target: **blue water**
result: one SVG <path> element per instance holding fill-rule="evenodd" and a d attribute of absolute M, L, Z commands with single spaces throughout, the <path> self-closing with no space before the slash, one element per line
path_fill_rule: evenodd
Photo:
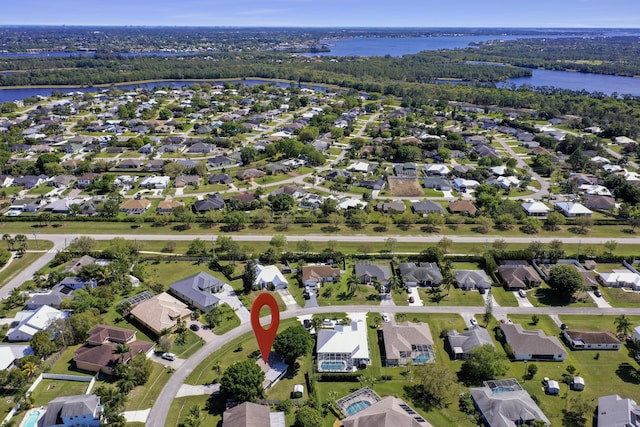
<path fill-rule="evenodd" d="M 510 392 L 514 392 L 514 388 L 510 387 L 496 387 L 491 390 L 494 394 Z"/>
<path fill-rule="evenodd" d="M 62 57 L 85 56 L 85 57 L 94 56 L 96 52 L 90 51 L 77 51 L 73 52 L 50 52 L 28 53 L 16 53 L 0 52 L 0 58 L 12 58 L 45 57 Z M 131 57 L 142 56 L 152 56 L 171 57 L 197 55 L 204 52 L 123 52 L 121 53 L 113 53 L 116 55 Z"/>
<path fill-rule="evenodd" d="M 40 412 L 38 411 L 34 411 L 30 413 L 29 413 L 23 422 L 23 426 L 26 427 L 35 427 L 40 416 Z"/>
<path fill-rule="evenodd" d="M 430 359 L 430 355 L 427 353 L 422 353 L 417 357 L 412 359 L 414 363 L 419 364 L 428 362 Z"/>
<path fill-rule="evenodd" d="M 370 406 L 371 406 L 371 403 L 367 401 L 360 401 L 353 403 L 346 408 L 346 411 L 349 416 L 353 415 L 359 412 L 360 412 Z"/>
<path fill-rule="evenodd" d="M 11 102 L 24 99 L 28 97 L 43 96 L 50 96 L 55 90 L 62 93 L 79 92 L 96 92 L 105 90 L 109 87 L 69 87 L 59 88 L 49 87 L 17 88 L 0 88 L 0 102 Z M 141 88 L 152 89 L 159 86 L 172 87 L 181 87 L 204 83 L 204 81 L 185 81 L 177 80 L 175 81 L 163 81 L 132 84 L 122 84 L 114 85 L 115 88 L 122 90 L 133 90 L 137 88 Z M 257 80 L 229 80 L 225 83 L 242 83 L 249 86 L 253 86 L 267 83 L 273 86 L 285 88 L 290 86 L 289 82 Z M 323 91 L 327 90 L 327 86 L 301 84 L 300 87 L 311 88 L 318 91 Z M 222 81 L 209 80 L 208 83 L 215 84 L 222 84 Z"/>
<path fill-rule="evenodd" d="M 346 364 L 343 362 L 321 362 L 320 366 L 323 371 L 341 371 L 345 370 Z"/>

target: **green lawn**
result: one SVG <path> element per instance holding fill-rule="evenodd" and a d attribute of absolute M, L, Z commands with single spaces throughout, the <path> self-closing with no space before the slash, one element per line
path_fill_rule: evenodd
<path fill-rule="evenodd" d="M 572 351 L 567 348 L 568 354 L 566 361 L 562 362 L 535 362 L 538 368 L 538 372 L 533 380 L 524 382 L 522 378 L 524 368 L 522 363 L 513 362 L 507 376 L 518 378 L 525 389 L 539 400 L 539 405 L 553 425 L 562 425 L 562 414 L 570 398 L 581 395 L 595 408 L 599 396 L 611 394 L 616 394 L 636 400 L 640 398 L 639 382 L 631 377 L 630 371 L 639 367 L 624 346 L 618 351 Z M 547 377 L 551 379 L 560 380 L 568 365 L 576 366 L 577 374 L 585 379 L 586 387 L 583 392 L 570 391 L 566 385 L 562 384 L 560 396 L 547 396 L 544 392 L 541 382 L 542 378 Z M 560 316 L 560 320 L 568 324 L 571 329 L 599 330 L 603 329 L 615 332 L 613 320 L 616 316 L 599 316 L 566 315 Z M 559 335 L 561 329 L 547 316 L 539 316 L 540 320 L 537 326 L 531 324 L 531 317 L 527 315 L 509 315 L 515 323 L 521 323 L 525 329 L 541 329 L 548 335 Z M 630 318 L 634 324 L 640 322 L 640 316 L 634 316 Z M 591 417 L 587 416 L 587 425 L 591 425 Z"/>
<path fill-rule="evenodd" d="M 611 306 L 616 307 L 640 307 L 640 293 L 633 291 L 627 291 L 617 288 L 599 287 L 603 295 L 602 298 L 609 302 Z"/>
<path fill-rule="evenodd" d="M 443 290 L 440 295 L 433 293 L 431 288 L 425 288 L 419 287 L 418 291 L 423 302 L 423 305 L 428 306 L 446 305 L 453 306 L 483 306 L 484 302 L 482 296 L 476 291 L 467 291 L 451 287 L 447 296 L 447 290 Z"/>
<path fill-rule="evenodd" d="M 139 386 L 133 389 L 128 395 L 125 410 L 141 410 L 151 408 L 162 390 L 169 379 L 171 375 L 167 369 L 161 364 L 157 363 L 153 363 L 153 369 L 147 383 L 143 386 Z"/>
<path fill-rule="evenodd" d="M 514 292 L 506 290 L 503 286 L 493 286 L 491 289 L 492 294 L 498 304 L 498 305 L 502 306 L 517 307 L 518 305 L 516 297 Z"/>
<path fill-rule="evenodd" d="M 203 346 L 204 342 L 200 337 L 191 330 L 187 329 L 186 334 L 186 338 L 184 344 L 178 345 L 175 341 L 173 346 L 172 351 L 179 358 L 187 359 L 197 351 Z"/>
<path fill-rule="evenodd" d="M 221 319 L 219 323 L 214 326 L 213 332 L 217 335 L 222 335 L 239 326 L 241 323 L 239 318 L 235 312 L 229 305 L 223 304 L 221 307 Z"/>
<path fill-rule="evenodd" d="M 30 189 L 27 193 L 29 195 L 35 195 L 39 196 L 40 195 L 44 195 L 54 190 L 55 188 L 50 186 L 46 184 L 43 184 L 36 187 Z"/>
<path fill-rule="evenodd" d="M 192 186 L 188 186 L 183 189 L 183 194 L 206 193 L 214 193 L 227 190 L 230 188 L 224 184 L 205 184 L 197 187 L 197 188 Z"/>
<path fill-rule="evenodd" d="M 39 258 L 44 255 L 44 253 L 38 252 L 27 252 L 20 258 L 12 260 L 10 265 L 0 272 L 0 288 L 7 284 L 13 277 L 21 271 L 25 269 L 32 263 Z"/>
<path fill-rule="evenodd" d="M 85 393 L 89 385 L 89 382 L 43 379 L 31 394 L 34 400 L 34 406 L 44 406 L 57 397 L 66 396 L 80 395 Z"/>
<path fill-rule="evenodd" d="M 546 285 L 544 282 L 541 286 L 533 290 L 527 292 L 528 299 L 535 307 L 561 306 L 574 307 L 595 307 L 596 305 L 590 297 L 584 292 L 577 292 L 575 298 L 569 303 L 564 299 L 559 297 L 556 292 Z"/>
<path fill-rule="evenodd" d="M 170 427 L 174 427 L 182 424 L 185 420 L 189 410 L 193 406 L 199 406 L 201 410 L 203 426 L 219 426 L 222 420 L 222 411 L 214 414 L 208 412 L 208 402 L 211 397 L 210 395 L 202 395 L 198 396 L 194 396 L 178 398 L 174 399 L 170 407 L 168 415 L 164 425 Z"/>
<path fill-rule="evenodd" d="M 346 275 L 342 277 L 340 282 L 332 283 L 324 283 L 320 289 L 317 301 L 320 306 L 331 305 L 380 305 L 380 294 L 371 285 L 360 284 L 353 295 L 350 294 L 346 283 L 347 277 Z"/>

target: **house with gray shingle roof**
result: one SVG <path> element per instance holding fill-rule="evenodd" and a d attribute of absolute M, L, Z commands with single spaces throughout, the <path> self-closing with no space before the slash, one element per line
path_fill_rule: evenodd
<path fill-rule="evenodd" d="M 355 265 L 355 273 L 360 283 L 370 283 L 376 280 L 381 282 L 385 286 L 390 279 L 392 274 L 389 266 L 383 265 L 377 265 L 373 264 L 368 261 L 357 261 Z"/>
<path fill-rule="evenodd" d="M 602 396 L 598 398 L 597 419 L 597 427 L 635 427 L 640 425 L 640 406 L 633 400 L 627 398 L 623 399 L 619 395 L 615 394 L 614 395 Z"/>
<path fill-rule="evenodd" d="M 495 346 L 487 329 L 479 327 L 474 327 L 465 332 L 460 333 L 456 330 L 452 330 L 447 333 L 447 349 L 450 353 L 453 359 L 468 359 L 472 349 L 480 346 L 487 345 Z"/>
<path fill-rule="evenodd" d="M 56 398 L 49 403 L 43 417 L 37 424 L 42 427 L 57 426 L 68 426 L 81 425 L 87 427 L 99 427 L 101 423 L 102 406 L 100 403 L 100 398 L 94 394 L 84 394 L 86 395 L 64 396 Z"/>
<path fill-rule="evenodd" d="M 436 263 L 422 262 L 417 264 L 412 262 L 408 262 L 406 263 L 400 263 L 399 266 L 400 273 L 403 278 L 406 285 L 411 287 L 420 286 L 439 286 L 443 279 L 443 277 Z"/>
<path fill-rule="evenodd" d="M 550 422 L 543 412 L 531 397 L 527 391 L 522 389 L 515 379 L 508 381 L 516 384 L 508 387 L 491 387 L 492 381 L 486 381 L 484 387 L 472 388 L 470 390 L 471 395 L 476 407 L 482 414 L 486 421 L 486 424 L 492 427 L 515 427 L 519 425 L 530 425 L 534 421 L 539 420 L 544 422 L 548 426 Z"/>
<path fill-rule="evenodd" d="M 221 292 L 225 283 L 221 280 L 205 272 L 201 272 L 171 284 L 169 292 L 189 305 L 204 312 L 207 312 L 220 303 L 220 298 L 214 294 Z"/>
<path fill-rule="evenodd" d="M 513 354 L 513 359 L 518 360 L 562 361 L 566 358 L 567 352 L 557 337 L 545 335 L 543 331 L 538 329 L 534 330 L 524 330 L 521 325 L 504 323 L 499 326 L 506 340 L 511 347 Z"/>
<path fill-rule="evenodd" d="M 469 290 L 478 289 L 480 288 L 487 289 L 491 287 L 491 281 L 487 275 L 484 270 L 454 270 L 454 275 L 460 289 Z"/>
<path fill-rule="evenodd" d="M 386 362 L 386 366 L 405 366 L 410 360 L 412 364 L 418 364 L 431 363 L 435 362 L 435 353 L 433 347 L 433 340 L 429 326 L 421 322 L 416 323 L 406 322 L 398 323 L 384 322 L 382 328 Z"/>

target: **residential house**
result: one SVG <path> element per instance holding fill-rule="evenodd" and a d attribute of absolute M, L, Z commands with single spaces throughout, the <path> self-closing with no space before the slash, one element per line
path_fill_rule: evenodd
<path fill-rule="evenodd" d="M 587 209 L 594 210 L 610 211 L 615 208 L 615 198 L 611 196 L 604 196 L 596 195 L 594 196 L 590 196 L 586 198 L 584 204 Z"/>
<path fill-rule="evenodd" d="M 573 202 L 556 202 L 555 205 L 555 209 L 561 212 L 564 216 L 569 217 L 580 217 L 582 216 L 587 217 L 591 217 L 593 212 L 581 204 Z"/>
<path fill-rule="evenodd" d="M 385 180 L 381 178 L 377 178 L 379 179 L 361 180 L 358 184 L 358 186 L 376 191 L 377 190 L 383 190 L 386 184 Z"/>
<path fill-rule="evenodd" d="M 396 427 L 400 426 L 405 427 L 433 427 L 429 423 L 405 402 L 401 399 L 393 396 L 388 396 L 360 411 L 341 420 L 342 427 Z"/>
<path fill-rule="evenodd" d="M 205 199 L 194 201 L 194 209 L 196 213 L 205 213 L 212 210 L 220 210 L 224 208 L 225 204 L 224 200 L 220 195 L 216 193 L 217 194 L 209 194 Z"/>
<path fill-rule="evenodd" d="M 8 345 L 0 345 L 0 369 L 5 371 L 16 365 L 19 360 L 26 356 L 29 356 L 34 354 L 32 347 L 29 345 L 25 345 L 12 344 Z"/>
<path fill-rule="evenodd" d="M 412 210 L 415 214 L 420 215 L 424 217 L 431 213 L 436 213 L 444 216 L 445 212 L 443 207 L 439 203 L 431 201 L 423 201 L 421 202 L 412 202 L 412 207 L 411 205 Z"/>
<path fill-rule="evenodd" d="M 177 324 L 178 320 L 183 320 L 188 318 L 191 314 L 191 310 L 188 309 L 187 305 L 167 293 L 163 292 L 134 306 L 130 311 L 130 315 L 156 335 L 160 335 L 166 331 L 172 330 Z"/>
<path fill-rule="evenodd" d="M 140 187 L 145 188 L 164 189 L 168 188 L 171 178 L 168 176 L 160 176 L 152 175 L 144 178 L 140 183 Z"/>
<path fill-rule="evenodd" d="M 619 350 L 621 343 L 614 334 L 608 331 L 583 331 L 567 329 L 563 331 L 564 340 L 568 343 L 572 350 Z"/>
<path fill-rule="evenodd" d="M 149 160 L 144 164 L 143 169 L 146 172 L 152 172 L 156 173 L 162 171 L 166 162 L 165 160 L 161 159 L 152 159 L 150 160 Z"/>
<path fill-rule="evenodd" d="M 386 366 L 404 366 L 409 363 L 416 365 L 435 362 L 435 352 L 433 346 L 433 339 L 428 324 L 420 322 L 416 323 L 410 322 L 403 322 L 399 323 L 391 322 L 384 322 L 382 326 L 383 338 L 385 353 Z"/>
<path fill-rule="evenodd" d="M 100 402 L 100 397 L 94 394 L 79 395 L 58 397 L 49 402 L 43 417 L 36 423 L 40 427 L 72 427 L 76 426 L 89 427 L 99 427 L 101 424 L 101 420 L 103 408 Z"/>
<path fill-rule="evenodd" d="M 169 214 L 173 213 L 174 209 L 185 206 L 185 203 L 177 200 L 173 200 L 172 198 L 168 197 L 159 203 L 157 208 L 157 212 L 161 214 Z"/>
<path fill-rule="evenodd" d="M 74 182 L 76 181 L 76 177 L 72 175 L 58 175 L 54 177 L 49 181 L 48 185 L 57 188 L 66 188 L 71 187 Z"/>
<path fill-rule="evenodd" d="M 278 266 L 272 265 L 264 266 L 260 264 L 256 264 L 256 278 L 254 283 L 254 287 L 261 289 L 275 290 L 282 289 L 286 289 L 288 286 L 288 281 L 277 267 Z"/>
<path fill-rule="evenodd" d="M 91 186 L 94 182 L 94 181 L 98 179 L 102 176 L 101 174 L 93 173 L 86 173 L 78 178 L 77 183 L 76 181 L 76 186 L 81 189 Z"/>
<path fill-rule="evenodd" d="M 295 199 L 300 199 L 308 193 L 303 187 L 299 187 L 295 185 L 283 185 L 270 192 L 268 196 L 275 196 L 281 194 L 287 194 L 291 196 Z"/>
<path fill-rule="evenodd" d="M 56 320 L 68 318 L 69 313 L 47 306 L 43 306 L 36 310 L 26 310 L 18 312 L 15 317 L 16 326 L 7 331 L 7 341 L 30 341 L 34 334 L 45 329 Z"/>
<path fill-rule="evenodd" d="M 317 359 L 317 368 L 319 372 L 354 372 L 362 366 L 371 364 L 368 344 L 367 329 L 366 321 L 360 320 L 354 321 L 347 325 L 336 325 L 331 329 L 319 329 L 317 332 L 317 343 L 316 347 Z"/>
<path fill-rule="evenodd" d="M 71 273 L 76 276 L 84 266 L 92 264 L 96 262 L 96 259 L 88 255 L 84 255 L 81 257 L 72 259 L 68 266 L 63 270 L 63 274 Z"/>
<path fill-rule="evenodd" d="M 400 263 L 398 267 L 405 284 L 409 287 L 424 286 L 433 286 L 431 287 L 439 286 L 443 279 L 442 275 L 437 264 L 428 262 L 422 262 L 417 264 L 413 262 L 408 262 L 404 263 Z"/>
<path fill-rule="evenodd" d="M 453 184 L 447 179 L 442 178 L 433 176 L 428 176 L 422 181 L 422 185 L 424 185 L 424 188 L 432 188 L 439 191 L 449 191 L 453 188 Z"/>
<path fill-rule="evenodd" d="M 6 188 L 10 187 L 13 183 L 14 179 L 14 177 L 10 175 L 0 175 L 0 188 Z"/>
<path fill-rule="evenodd" d="M 355 268 L 355 274 L 359 282 L 362 283 L 370 284 L 374 281 L 378 281 L 385 285 L 387 285 L 392 275 L 390 267 L 386 265 L 377 265 L 365 260 L 356 261 Z"/>
<path fill-rule="evenodd" d="M 61 282 L 54 286 L 50 291 L 42 293 L 34 293 L 26 303 L 26 310 L 36 310 L 44 306 L 59 308 L 65 299 L 70 299 L 74 291 L 80 289 L 87 287 L 90 288 L 95 288 L 96 284 L 95 280 L 85 280 L 78 277 L 70 276 L 64 278 Z"/>
<path fill-rule="evenodd" d="M 196 142 L 187 148 L 187 153 L 194 154 L 209 154 L 215 151 L 216 145 L 212 144 L 200 142 Z M 207 130 L 207 126 L 202 126 L 203 130 Z M 212 128 L 208 128 L 208 132 L 203 133 L 210 133 Z M 201 133 L 199 128 L 197 133 Z"/>
<path fill-rule="evenodd" d="M 212 168 L 222 168 L 237 164 L 235 160 L 231 158 L 226 156 L 220 155 L 221 156 L 216 156 L 208 159 L 207 161 L 207 165 Z"/>
<path fill-rule="evenodd" d="M 480 184 L 478 181 L 474 180 L 458 178 L 453 179 L 453 187 L 457 192 L 461 193 L 465 193 L 469 190 L 477 188 Z"/>
<path fill-rule="evenodd" d="M 174 182 L 174 187 L 179 188 L 183 188 L 187 186 L 199 186 L 201 179 L 198 175 L 177 175 Z"/>
<path fill-rule="evenodd" d="M 209 176 L 207 181 L 211 184 L 230 184 L 233 182 L 233 178 L 227 174 L 226 173 L 223 173 L 219 174 L 214 174 Z"/>
<path fill-rule="evenodd" d="M 488 289 L 491 287 L 492 283 L 490 279 L 487 275 L 484 270 L 454 270 L 453 273 L 456 280 L 458 284 L 458 288 L 465 290 L 482 289 Z"/>
<path fill-rule="evenodd" d="M 472 349 L 486 345 L 495 346 L 490 336 L 489 332 L 486 328 L 478 327 L 474 327 L 460 334 L 457 330 L 452 330 L 447 333 L 446 341 L 447 343 L 447 349 L 453 359 L 466 359 L 470 356 Z"/>
<path fill-rule="evenodd" d="M 470 216 L 475 216 L 477 212 L 477 209 L 473 202 L 466 200 L 457 200 L 459 201 L 454 201 L 449 204 L 447 208 L 451 214 L 462 214 Z"/>
<path fill-rule="evenodd" d="M 284 412 L 270 412 L 270 407 L 250 402 L 245 402 L 226 410 L 223 414 L 222 427 L 281 427 L 286 425 Z"/>
<path fill-rule="evenodd" d="M 603 286 L 610 287 L 627 287 L 636 290 L 640 290 L 640 275 L 636 271 L 632 271 L 628 269 L 615 269 L 607 273 L 600 273 L 597 279 Z"/>
<path fill-rule="evenodd" d="M 527 216 L 545 217 L 549 213 L 551 212 L 551 209 L 543 203 L 539 201 L 532 200 L 528 200 L 522 203 L 521 206 L 525 212 Z"/>
<path fill-rule="evenodd" d="M 542 280 L 536 270 L 525 261 L 518 261 L 514 262 L 504 262 L 500 265 L 498 270 L 499 274 L 506 286 L 508 290 L 514 290 L 530 288 L 540 286 L 542 282 Z"/>
<path fill-rule="evenodd" d="M 406 206 L 403 201 L 397 200 L 396 201 L 386 202 L 379 202 L 376 206 L 376 210 L 388 214 L 399 214 L 405 212 Z"/>
<path fill-rule="evenodd" d="M 151 205 L 150 201 L 146 199 L 129 199 L 123 203 L 120 207 L 120 211 L 124 212 L 128 215 L 139 215 L 144 214 L 148 210 Z"/>
<path fill-rule="evenodd" d="M 142 167 L 144 163 L 144 161 L 140 159 L 126 159 L 122 161 L 116 166 L 116 167 L 120 169 L 138 169 Z"/>
<path fill-rule="evenodd" d="M 557 337 L 545 335 L 543 331 L 538 329 L 534 330 L 524 330 L 521 325 L 517 324 L 502 323 L 500 328 L 505 338 L 506 343 L 510 345 L 513 353 L 513 360 L 563 361 L 566 357 L 567 353 L 560 341 Z"/>
<path fill-rule="evenodd" d="M 78 369 L 99 373 L 103 373 L 109 375 L 113 375 L 113 368 L 120 363 L 127 363 L 134 357 L 139 354 L 144 354 L 149 358 L 155 346 L 153 342 L 139 341 L 136 340 L 136 331 L 128 329 L 105 325 L 97 325 L 88 332 L 88 337 L 84 345 L 75 351 L 73 359 Z M 126 344 L 128 350 L 124 353 L 117 353 L 118 344 Z"/>
<path fill-rule="evenodd" d="M 236 173 L 236 175 L 238 179 L 246 181 L 254 179 L 262 178 L 266 173 L 263 171 L 256 169 L 251 168 L 249 169 L 241 170 Z"/>
<path fill-rule="evenodd" d="M 321 287 L 324 282 L 334 282 L 340 280 L 340 269 L 332 267 L 328 265 L 309 265 L 302 267 L 301 278 L 303 286 Z"/>
<path fill-rule="evenodd" d="M 418 172 L 416 163 L 410 162 L 406 162 L 408 163 L 398 164 L 394 165 L 393 168 L 396 176 L 407 177 L 413 177 L 417 176 Z"/>
<path fill-rule="evenodd" d="M 598 398 L 597 417 L 597 427 L 640 427 L 640 406 L 634 400 L 627 398 L 622 399 L 619 395 L 615 394 L 614 395 L 602 396 Z"/>
<path fill-rule="evenodd" d="M 365 174 L 370 173 L 374 168 L 372 165 L 366 162 L 356 161 L 358 162 L 353 163 L 346 168 L 347 170 L 352 171 L 353 171 Z"/>
<path fill-rule="evenodd" d="M 515 379 L 508 379 L 504 380 L 498 380 L 486 381 L 484 387 L 470 388 L 470 392 L 476 408 L 480 411 L 488 427 L 513 427 L 525 425 L 532 425 L 534 421 L 541 421 L 549 427 L 550 421 L 531 397 L 528 392 L 521 387 Z"/>
<path fill-rule="evenodd" d="M 201 272 L 178 281 L 170 285 L 170 293 L 186 303 L 194 309 L 197 309 L 203 312 L 208 312 L 214 307 L 220 305 L 220 298 L 214 294 L 222 292 L 225 283 L 221 280 L 205 272 Z"/>
<path fill-rule="evenodd" d="M 12 185 L 16 187 L 21 187 L 24 189 L 31 189 L 36 187 L 48 181 L 49 177 L 46 175 L 40 174 L 42 175 L 30 175 L 19 177 L 14 178 Z"/>
<path fill-rule="evenodd" d="M 451 172 L 448 166 L 443 164 L 429 164 L 425 166 L 425 171 L 427 175 L 432 176 L 446 176 Z"/>

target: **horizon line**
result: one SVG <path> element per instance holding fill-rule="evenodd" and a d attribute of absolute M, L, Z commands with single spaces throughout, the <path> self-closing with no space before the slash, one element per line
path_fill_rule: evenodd
<path fill-rule="evenodd" d="M 576 26 L 553 26 L 549 27 L 541 26 L 363 26 L 359 25 L 349 26 L 298 26 L 280 25 L 276 26 L 268 25 L 250 25 L 246 26 L 232 25 L 215 25 L 211 26 L 203 25 L 168 25 L 160 24 L 156 25 L 134 24 L 26 24 L 4 24 L 0 23 L 0 28 L 41 27 L 68 27 L 85 28 L 89 27 L 110 28 L 199 28 L 222 29 L 348 29 L 385 29 L 394 30 L 403 29 L 407 30 L 411 29 L 415 30 L 438 29 L 491 29 L 514 30 L 559 30 L 563 29 L 568 30 L 640 30 L 640 27 L 598 27 Z"/>

